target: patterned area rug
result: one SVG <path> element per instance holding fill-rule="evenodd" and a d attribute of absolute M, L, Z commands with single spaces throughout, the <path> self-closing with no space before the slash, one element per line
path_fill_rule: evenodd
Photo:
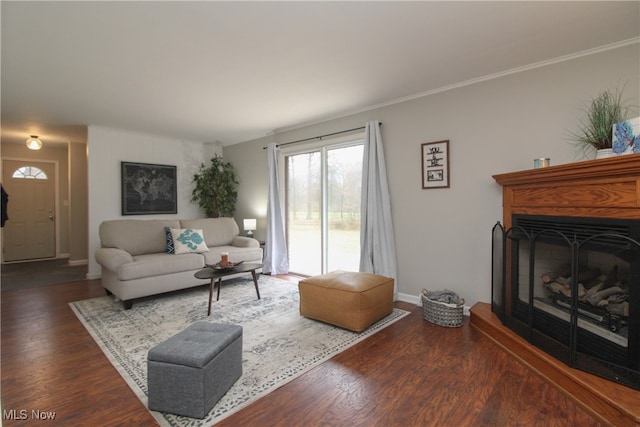
<path fill-rule="evenodd" d="M 355 333 L 299 316 L 299 295 L 296 283 L 261 275 L 259 279 L 261 299 L 257 299 L 253 283 L 249 276 L 223 282 L 219 301 L 212 302 L 212 315 L 207 318 L 208 286 L 141 299 L 129 310 L 124 310 L 122 304 L 108 296 L 70 303 L 71 307 L 109 359 L 143 403 L 147 407 L 147 353 L 150 348 L 199 320 L 207 320 L 213 322 L 237 324 L 243 326 L 243 375 L 213 408 L 204 420 L 150 411 L 162 426 L 184 426 L 195 427 L 212 425 L 358 342 L 410 313 L 399 309 L 361 333 Z"/>

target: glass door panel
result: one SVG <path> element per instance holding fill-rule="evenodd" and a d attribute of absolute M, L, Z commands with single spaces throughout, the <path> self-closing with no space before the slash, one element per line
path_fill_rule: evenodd
<path fill-rule="evenodd" d="M 360 245 L 360 212 L 361 190 L 363 145 L 345 147 L 327 150 L 327 222 L 328 226 L 327 235 L 327 272 L 338 270 L 359 271 Z"/>
<path fill-rule="evenodd" d="M 322 236 L 321 213 L 322 195 L 321 188 L 321 152 L 316 152 L 286 156 L 286 214 L 289 263 L 289 271 L 297 273 L 312 275 L 322 274 Z"/>

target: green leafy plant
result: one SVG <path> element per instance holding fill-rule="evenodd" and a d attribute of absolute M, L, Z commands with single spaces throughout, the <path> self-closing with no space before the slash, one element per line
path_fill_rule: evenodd
<path fill-rule="evenodd" d="M 622 101 L 622 91 L 617 88 L 612 91 L 607 90 L 600 92 L 598 96 L 592 99 L 584 108 L 585 117 L 579 120 L 579 131 L 570 133 L 571 139 L 577 142 L 577 144 L 583 148 L 594 147 L 596 150 L 601 149 L 612 148 L 612 134 L 613 126 L 617 123 L 626 120 L 630 107 L 631 106 Z"/>
<path fill-rule="evenodd" d="M 230 217 L 234 215 L 237 198 L 237 185 L 239 184 L 232 164 L 224 161 L 222 157 L 217 155 L 211 159 L 210 165 L 201 164 L 198 173 L 194 174 L 193 179 L 195 186 L 192 192 L 192 200 L 198 203 L 208 217 Z"/>

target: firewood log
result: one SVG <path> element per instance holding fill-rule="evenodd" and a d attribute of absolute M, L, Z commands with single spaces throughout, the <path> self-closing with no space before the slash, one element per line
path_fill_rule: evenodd
<path fill-rule="evenodd" d="M 597 284 L 591 286 L 587 291 L 587 297 L 589 297 L 594 294 L 598 292 L 603 288 L 607 278 L 607 276 L 603 275 L 601 275 L 598 279 L 597 278 L 598 282 Z"/>
<path fill-rule="evenodd" d="M 596 268 L 594 269 L 581 269 L 578 275 L 578 282 L 583 284 L 585 288 L 589 288 L 598 283 L 595 279 L 601 275 L 601 271 Z M 562 274 L 555 272 L 552 271 L 541 274 L 541 278 L 544 283 L 550 283 L 554 281 L 565 284 L 570 284 L 571 280 L 570 278 L 570 274 Z"/>
<path fill-rule="evenodd" d="M 624 293 L 620 294 L 616 294 L 609 296 L 607 300 L 612 304 L 617 303 L 621 303 L 627 301 L 629 297 L 628 290 L 620 286 L 623 289 Z"/>
<path fill-rule="evenodd" d="M 571 294 L 571 287 L 561 283 L 556 282 L 546 283 L 545 285 L 548 289 L 557 294 L 561 294 L 571 299 L 572 292 Z M 586 293 L 585 287 L 580 284 L 578 286 L 578 298 L 581 299 L 585 297 Z"/>
<path fill-rule="evenodd" d="M 551 283 L 546 283 L 545 285 L 548 289 L 554 293 L 559 294 L 561 293 L 561 290 L 563 290 L 565 286 L 557 282 L 549 282 Z"/>
<path fill-rule="evenodd" d="M 611 295 L 625 292 L 619 287 L 617 286 L 612 286 L 612 287 L 604 289 L 589 296 L 586 299 L 589 303 L 595 306 L 602 300 L 607 298 Z"/>
<path fill-rule="evenodd" d="M 568 278 L 571 274 L 571 265 L 564 265 L 557 271 L 550 271 L 542 274 L 541 277 L 544 283 L 549 283 L 555 281 L 559 277 Z"/>
<path fill-rule="evenodd" d="M 562 285 L 562 289 L 560 291 L 563 295 L 569 298 L 571 298 L 572 294 L 570 286 L 568 288 L 566 285 Z M 586 292 L 583 285 L 582 284 L 578 284 L 578 298 L 582 300 L 585 296 Z"/>
<path fill-rule="evenodd" d="M 588 289 L 597 284 L 598 282 L 596 279 L 601 275 L 601 271 L 597 267 L 593 269 L 581 269 L 578 275 L 578 282 L 581 283 Z"/>
<path fill-rule="evenodd" d="M 614 304 L 610 304 L 607 306 L 607 310 L 612 314 L 614 314 L 627 317 L 629 316 L 629 302 L 622 302 L 624 303 Z"/>

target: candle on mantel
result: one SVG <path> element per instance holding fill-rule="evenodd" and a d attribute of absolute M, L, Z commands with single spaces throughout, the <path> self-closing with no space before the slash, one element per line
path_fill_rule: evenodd
<path fill-rule="evenodd" d="M 534 159 L 534 168 L 542 168 L 550 166 L 550 158 L 537 158 L 539 159 Z"/>

